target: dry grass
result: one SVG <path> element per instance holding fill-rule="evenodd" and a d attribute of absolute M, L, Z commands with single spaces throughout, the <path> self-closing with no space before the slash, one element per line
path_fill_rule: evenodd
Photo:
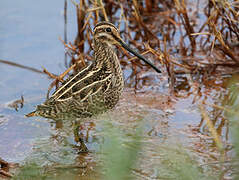
<path fill-rule="evenodd" d="M 78 34 L 72 44 L 66 41 L 66 36 L 64 43 L 67 49 L 67 56 L 70 57 L 70 61 L 65 63 L 70 65 L 77 64 L 73 70 L 78 71 L 81 67 L 85 65 L 85 61 L 90 61 L 93 59 L 91 46 L 92 40 L 92 30 L 95 24 L 99 21 L 110 21 L 118 26 L 120 29 L 123 39 L 146 56 L 164 71 L 169 77 L 172 89 L 177 81 L 178 75 L 187 74 L 214 75 L 215 79 L 219 74 L 231 74 L 236 71 L 239 64 L 239 50 L 238 1 L 228 1 L 226 0 L 217 2 L 213 0 L 205 1 L 204 5 L 199 4 L 199 1 L 192 3 L 177 0 L 157 1 L 148 0 L 140 1 L 135 0 L 131 1 L 115 1 L 107 0 L 93 1 L 83 0 L 79 3 L 72 1 L 76 7 L 78 30 Z M 132 70 L 132 76 L 137 77 L 137 74 L 148 71 L 149 67 L 141 63 L 123 50 L 119 52 L 122 67 L 131 66 Z M 137 88 L 137 81 L 141 79 L 135 78 L 134 86 Z M 67 12 L 64 13 L 66 18 Z"/>

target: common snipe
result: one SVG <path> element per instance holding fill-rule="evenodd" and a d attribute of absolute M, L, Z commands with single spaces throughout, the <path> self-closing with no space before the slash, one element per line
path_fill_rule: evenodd
<path fill-rule="evenodd" d="M 46 100 L 43 104 L 37 106 L 35 111 L 27 115 L 28 117 L 33 116 L 41 116 L 54 119 L 60 118 L 64 118 L 69 116 L 83 118 L 98 114 L 114 107 L 118 101 L 124 86 L 123 76 L 119 61 L 114 49 L 114 45 L 118 45 L 124 48 L 148 64 L 158 72 L 161 71 L 139 54 L 130 48 L 121 38 L 118 29 L 112 24 L 108 22 L 100 22 L 94 27 L 93 39 L 94 61 L 89 65 L 76 74 L 69 76 L 55 91 L 50 98 Z"/>

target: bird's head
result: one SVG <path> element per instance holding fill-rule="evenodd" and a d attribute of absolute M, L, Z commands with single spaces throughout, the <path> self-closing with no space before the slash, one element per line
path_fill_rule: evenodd
<path fill-rule="evenodd" d="M 120 36 L 119 30 L 111 23 L 103 21 L 104 22 L 99 22 L 94 28 L 94 39 L 103 43 L 107 43 L 110 46 L 118 44 L 119 45 L 122 40 Z"/>
<path fill-rule="evenodd" d="M 161 71 L 154 65 L 149 61 L 146 59 L 141 55 L 131 48 L 121 39 L 119 31 L 113 24 L 105 21 L 101 22 L 99 22 L 94 28 L 93 37 L 94 35 L 94 40 L 102 43 L 106 43 L 109 46 L 118 45 L 122 47 L 130 52 L 136 56 L 140 59 L 144 61 L 146 64 L 150 65 L 153 69 L 159 73 L 161 73 Z"/>

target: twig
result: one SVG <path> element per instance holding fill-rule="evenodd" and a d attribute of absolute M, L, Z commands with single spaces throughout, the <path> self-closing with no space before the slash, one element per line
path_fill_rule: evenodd
<path fill-rule="evenodd" d="M 4 60 L 0 59 L 0 63 L 6 64 L 12 66 L 19 67 L 20 68 L 29 70 L 35 72 L 39 73 L 44 74 L 44 72 L 35 68 L 31 67 L 30 67 L 23 65 L 13 62 L 6 60 Z"/>
<path fill-rule="evenodd" d="M 199 104 L 199 108 L 201 112 L 202 116 L 206 122 L 206 124 L 216 144 L 219 150 L 219 151 L 223 152 L 224 150 L 222 142 L 214 126 L 207 113 L 206 112 L 206 111 L 203 105 L 201 104 Z"/>

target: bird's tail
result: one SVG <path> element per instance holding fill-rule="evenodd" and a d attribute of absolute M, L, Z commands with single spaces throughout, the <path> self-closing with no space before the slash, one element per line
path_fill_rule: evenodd
<path fill-rule="evenodd" d="M 36 111 L 34 111 L 25 115 L 26 117 L 30 117 L 37 116 Z"/>

